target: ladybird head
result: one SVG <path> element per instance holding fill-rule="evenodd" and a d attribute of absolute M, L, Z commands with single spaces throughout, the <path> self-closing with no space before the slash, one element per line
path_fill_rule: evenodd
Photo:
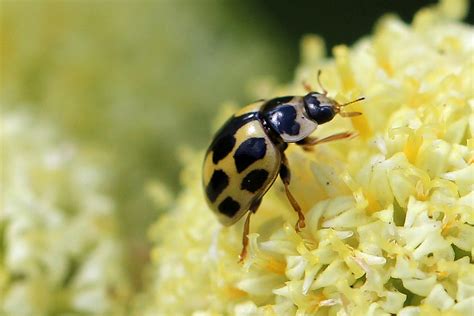
<path fill-rule="evenodd" d="M 340 104 L 333 99 L 327 97 L 326 93 L 311 92 L 304 96 L 303 98 L 305 109 L 308 117 L 319 124 L 322 124 L 332 120 L 337 113 L 344 117 L 350 117 L 360 115 L 362 114 L 359 112 L 342 112 L 341 108 L 352 103 L 360 101 L 364 99 L 363 97 L 350 102 L 344 104 Z"/>

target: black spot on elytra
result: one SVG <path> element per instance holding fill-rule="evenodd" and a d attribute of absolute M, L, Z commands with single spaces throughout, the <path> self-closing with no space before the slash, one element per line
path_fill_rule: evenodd
<path fill-rule="evenodd" d="M 234 158 L 236 167 L 238 172 L 240 173 L 256 161 L 263 158 L 266 152 L 266 147 L 265 138 L 257 138 L 253 137 L 255 138 L 250 138 L 243 142 L 238 148 L 234 154 Z"/>
<path fill-rule="evenodd" d="M 281 134 L 285 134 L 294 136 L 299 134 L 300 128 L 300 124 L 296 120 L 297 112 L 294 106 L 290 105 L 285 105 L 277 107 L 273 110 L 269 111 L 266 116 L 271 125 L 277 133 Z"/>
<path fill-rule="evenodd" d="M 206 188 L 206 193 L 208 197 L 211 202 L 214 202 L 217 198 L 228 185 L 229 183 L 229 179 L 227 175 L 224 171 L 220 170 L 215 170 L 213 173 L 209 183 Z"/>
<path fill-rule="evenodd" d="M 247 174 L 242 181 L 241 186 L 241 190 L 246 190 L 252 193 L 254 193 L 262 187 L 267 179 L 269 174 L 266 170 L 262 169 L 256 169 Z"/>
<path fill-rule="evenodd" d="M 240 204 L 236 201 L 231 198 L 232 197 L 228 197 L 222 201 L 219 205 L 218 208 L 221 213 L 231 218 L 235 216 L 235 214 L 239 211 L 240 207 Z"/>
<path fill-rule="evenodd" d="M 214 164 L 216 164 L 221 160 L 227 156 L 232 150 L 235 144 L 236 140 L 234 136 L 230 134 L 222 137 L 217 140 L 213 145 L 211 149 L 213 153 L 212 159 Z"/>
<path fill-rule="evenodd" d="M 252 112 L 236 117 L 232 117 L 217 131 L 213 140 L 207 152 L 208 154 L 212 152 L 213 163 L 216 164 L 230 153 L 235 145 L 235 134 L 239 128 L 251 121 L 259 119 L 259 112 Z"/>

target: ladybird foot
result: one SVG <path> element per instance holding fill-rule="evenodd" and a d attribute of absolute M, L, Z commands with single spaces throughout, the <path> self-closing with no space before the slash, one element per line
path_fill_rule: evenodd
<path fill-rule="evenodd" d="M 300 232 L 301 230 L 302 229 L 306 227 L 305 223 L 305 219 L 303 214 L 301 213 L 302 214 L 298 214 L 300 215 L 300 219 L 296 222 L 295 227 L 296 232 Z"/>
<path fill-rule="evenodd" d="M 243 263 L 244 259 L 245 260 L 247 253 L 247 249 L 249 241 L 248 234 L 249 234 L 250 220 L 251 215 L 253 211 L 252 209 L 252 212 L 249 212 L 246 219 L 244 226 L 243 234 L 242 239 L 242 249 L 240 254 L 238 263 Z M 257 208 L 260 203 L 260 201 L 258 201 L 256 206 Z"/>
<path fill-rule="evenodd" d="M 247 254 L 247 247 L 243 247 L 241 253 L 239 254 L 239 258 L 238 262 L 239 264 L 243 264 L 246 258 Z"/>

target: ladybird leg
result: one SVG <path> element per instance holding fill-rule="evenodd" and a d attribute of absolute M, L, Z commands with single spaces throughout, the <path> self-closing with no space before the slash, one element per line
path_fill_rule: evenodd
<path fill-rule="evenodd" d="M 325 96 L 329 93 L 327 91 L 322 84 L 320 79 L 322 71 L 319 68 L 317 75 L 317 80 L 319 85 L 323 92 L 323 96 L 324 94 Z M 309 93 L 314 91 L 310 84 L 309 84 L 305 81 L 302 82 L 302 83 L 305 90 Z"/>
<path fill-rule="evenodd" d="M 322 73 L 321 69 L 319 69 L 317 75 L 317 80 L 319 85 L 322 90 L 324 95 L 327 95 L 328 93 L 326 89 L 324 87 L 321 82 L 321 78 L 320 78 Z"/>
<path fill-rule="evenodd" d="M 302 82 L 303 87 L 305 90 L 305 91 L 309 93 L 313 91 L 313 90 L 310 84 L 305 81 Z"/>
<path fill-rule="evenodd" d="M 249 212 L 246 218 L 246 220 L 244 226 L 243 234 L 242 239 L 242 248 L 241 252 L 239 256 L 239 261 L 237 262 L 242 263 L 245 259 L 247 254 L 247 250 L 248 242 L 249 241 L 248 236 L 250 224 L 250 218 L 252 213 L 250 212 Z"/>
<path fill-rule="evenodd" d="M 244 226 L 243 234 L 242 239 L 242 248 L 241 252 L 239 256 L 239 263 L 241 263 L 245 260 L 247 253 L 247 249 L 249 240 L 248 237 L 250 225 L 250 219 L 251 215 L 255 213 L 260 205 L 262 200 L 261 198 L 257 200 L 250 206 L 248 215 L 247 216 Z"/>
<path fill-rule="evenodd" d="M 280 166 L 280 170 L 279 174 L 284 184 L 286 194 L 289 201 L 293 208 L 298 214 L 298 220 L 295 226 L 296 231 L 300 231 L 300 229 L 305 227 L 305 217 L 298 203 L 289 190 L 289 186 L 291 178 L 291 173 L 289 167 L 288 161 L 284 153 L 282 151 L 282 161 Z"/>
<path fill-rule="evenodd" d="M 337 133 L 321 139 L 314 137 L 307 137 L 295 143 L 300 146 L 305 150 L 308 151 L 312 150 L 312 147 L 318 144 L 343 139 L 350 138 L 354 137 L 358 135 L 356 132 L 344 132 L 340 133 Z"/>

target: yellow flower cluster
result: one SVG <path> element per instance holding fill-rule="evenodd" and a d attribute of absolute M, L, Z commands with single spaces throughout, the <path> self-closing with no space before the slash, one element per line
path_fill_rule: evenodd
<path fill-rule="evenodd" d="M 310 154 L 290 145 L 288 152 L 293 181 L 290 187 L 305 211 L 307 227 L 297 234 L 293 227 L 296 217 L 285 197 L 282 185 L 277 181 L 252 219 L 248 258 L 243 265 L 237 264 L 243 222 L 227 229 L 221 226 L 204 202 L 201 185 L 201 161 L 195 153 L 188 153 L 183 178 L 184 189 L 169 213 L 161 218 L 150 232 L 156 245 L 152 253 L 155 277 L 149 289 L 144 314 L 149 315 L 218 315 L 225 314 L 248 315 L 427 315 L 468 315 L 474 305 L 474 266 L 472 262 L 474 247 L 474 140 L 474 47 L 472 27 L 456 21 L 466 12 L 467 1 L 453 0 L 420 10 L 410 26 L 391 15 L 381 18 L 372 36 L 361 39 L 351 48 L 341 45 L 333 49 L 334 59 L 324 59 L 322 39 L 308 36 L 303 43 L 303 60 L 293 85 L 274 90 L 275 95 L 303 94 L 302 81 L 316 82 L 316 70 L 323 69 L 322 80 L 330 95 L 342 102 L 364 95 L 367 100 L 351 106 L 351 110 L 363 112 L 363 116 L 348 119 L 340 118 L 319 128 L 315 135 L 324 136 L 343 131 L 357 130 L 360 136 L 355 139 L 320 145 Z"/>
<path fill-rule="evenodd" d="M 117 235 L 116 209 L 112 199 L 103 190 L 106 179 L 104 172 L 92 162 L 87 152 L 58 136 L 57 131 L 25 114 L 3 113 L 2 118 L 2 130 L 0 141 L 2 152 L 0 156 L 1 169 L 0 224 L 0 314 L 20 316 L 65 315 L 123 315 L 131 287 L 124 266 L 123 245 Z"/>

